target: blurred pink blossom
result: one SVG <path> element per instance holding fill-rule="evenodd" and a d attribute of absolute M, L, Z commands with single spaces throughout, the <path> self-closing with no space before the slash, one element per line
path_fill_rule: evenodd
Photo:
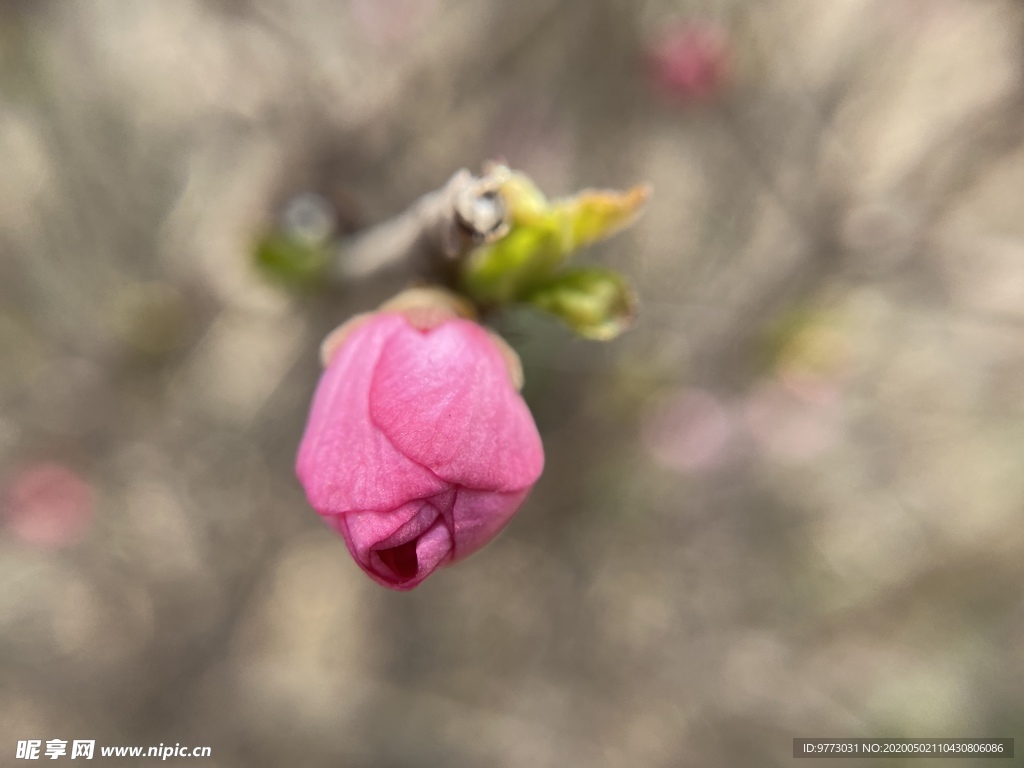
<path fill-rule="evenodd" d="M 94 492 L 89 483 L 72 470 L 58 463 L 36 463 L 17 469 L 8 486 L 5 520 L 6 526 L 14 535 L 27 543 L 44 548 L 61 548 L 75 544 L 84 536 L 92 520 L 94 511 Z"/>
<path fill-rule="evenodd" d="M 516 512 L 541 473 L 544 460 L 542 444 L 530 412 L 515 387 L 503 352 L 485 329 L 467 319 L 451 318 L 425 329 L 396 312 L 380 312 L 357 324 L 332 353 L 317 390 L 297 459 L 297 474 L 314 509 L 343 536 L 354 559 L 373 580 L 392 589 L 407 590 L 417 586 L 438 567 L 463 559 L 492 540 Z"/>
<path fill-rule="evenodd" d="M 645 446 L 657 462 L 671 469 L 692 472 L 711 470 L 720 466 L 728 460 L 730 444 L 734 431 L 733 418 L 728 410 L 715 395 L 705 390 L 689 389 L 676 391 L 648 407 L 643 426 L 643 438 Z"/>
<path fill-rule="evenodd" d="M 648 59 L 652 75 L 656 83 L 666 95 L 690 101 L 706 101 L 719 94 L 731 77 L 732 65 L 727 31 L 719 24 L 709 21 L 688 21 L 666 28 L 652 45 L 648 53 Z"/>
<path fill-rule="evenodd" d="M 756 385 L 747 397 L 744 412 L 746 423 L 752 437 L 762 451 L 775 458 L 785 461 L 801 462 L 815 458 L 837 444 L 842 432 L 842 402 L 837 386 L 833 384 L 831 388 L 819 381 L 819 386 L 804 389 L 791 387 L 776 380 L 765 380 Z"/>
<path fill-rule="evenodd" d="M 852 360 L 849 336 L 839 319 L 819 313 L 803 323 L 796 332 L 792 334 L 775 360 L 775 374 L 779 383 L 793 394 L 797 400 L 826 407 L 839 399 L 844 382 L 851 372 Z"/>

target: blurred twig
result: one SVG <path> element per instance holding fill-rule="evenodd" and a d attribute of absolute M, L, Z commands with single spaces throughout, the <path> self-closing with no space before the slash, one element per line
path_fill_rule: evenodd
<path fill-rule="evenodd" d="M 503 166 L 494 166 L 477 178 L 464 168 L 454 174 L 444 187 L 421 198 L 403 213 L 341 243 L 334 271 L 335 278 L 347 281 L 387 272 L 400 271 L 415 274 L 446 273 L 471 247 L 501 237 L 508 229 L 507 213 L 498 189 L 508 172 Z"/>

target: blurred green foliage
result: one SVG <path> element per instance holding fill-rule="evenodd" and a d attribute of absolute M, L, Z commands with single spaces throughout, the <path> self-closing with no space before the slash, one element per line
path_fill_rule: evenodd
<path fill-rule="evenodd" d="M 330 248 L 328 243 L 289 235 L 279 231 L 271 231 L 262 237 L 258 242 L 255 249 L 255 263 L 260 272 L 270 280 L 292 290 L 306 292 L 315 290 L 324 284 L 330 260 Z"/>

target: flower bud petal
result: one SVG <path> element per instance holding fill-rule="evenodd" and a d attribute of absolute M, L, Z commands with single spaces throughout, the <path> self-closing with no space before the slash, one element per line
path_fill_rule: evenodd
<path fill-rule="evenodd" d="M 329 522 L 344 538 L 352 555 L 367 574 L 383 585 L 399 589 L 411 589 L 417 585 L 445 561 L 451 559 L 454 549 L 453 537 L 441 508 L 446 497 L 450 518 L 451 506 L 454 492 L 441 493 L 441 505 L 436 505 L 430 499 L 410 502 L 392 513 L 368 512 L 357 512 L 330 517 Z"/>
<path fill-rule="evenodd" d="M 395 590 L 413 589 L 440 566 L 458 561 L 485 545 L 504 527 L 523 501 L 543 469 L 543 447 L 529 411 L 516 390 L 505 351 L 481 325 L 452 315 L 434 327 L 422 328 L 404 313 L 387 311 L 369 315 L 337 338 L 316 394 L 295 469 L 311 504 L 344 539 L 354 559 L 372 579 Z"/>
<path fill-rule="evenodd" d="M 357 327 L 335 353 L 318 386 L 297 461 L 297 474 L 313 507 L 322 514 L 339 514 L 355 510 L 393 510 L 412 500 L 432 496 L 445 488 L 445 483 L 425 468 L 403 455 L 371 421 L 368 406 L 370 385 L 385 342 L 406 326 L 401 316 L 381 315 Z"/>
<path fill-rule="evenodd" d="M 477 551 L 496 536 L 519 508 L 527 496 L 529 489 L 505 493 L 499 493 L 461 489 L 457 494 L 453 511 L 455 535 L 458 546 L 453 555 L 453 561 L 462 559 Z"/>
<path fill-rule="evenodd" d="M 371 390 L 371 417 L 397 449 L 447 482 L 477 489 L 496 491 L 516 491 L 530 486 L 540 474 L 544 458 L 540 438 L 527 407 L 513 386 L 503 357 L 483 328 L 467 320 L 453 320 L 426 334 L 403 328 L 390 337 L 381 355 Z"/>

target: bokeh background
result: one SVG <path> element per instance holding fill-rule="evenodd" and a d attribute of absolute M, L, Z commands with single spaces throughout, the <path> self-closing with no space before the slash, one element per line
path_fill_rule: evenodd
<path fill-rule="evenodd" d="M 18 739 L 96 739 L 99 745 L 210 745 L 202 766 L 652 766 L 788 766 L 794 736 L 1024 736 L 1024 7 L 1008 0 L 523 0 L 513 3 L 460 0 L 7 0 L 0 8 L 0 764 L 12 764 Z M 497 319 L 526 362 L 527 396 L 545 439 L 548 469 L 522 512 L 490 548 L 405 595 L 370 583 L 306 504 L 291 468 L 318 370 L 317 342 L 347 315 L 373 307 L 395 287 L 372 281 L 299 296 L 266 283 L 252 267 L 253 244 L 295 195 L 312 192 L 329 202 L 339 234 L 392 217 L 457 170 L 497 156 L 529 174 L 551 195 L 650 181 L 655 194 L 637 227 L 583 256 L 626 272 L 642 297 L 636 329 L 606 346 L 574 339 L 556 323 L 517 311 Z"/>

